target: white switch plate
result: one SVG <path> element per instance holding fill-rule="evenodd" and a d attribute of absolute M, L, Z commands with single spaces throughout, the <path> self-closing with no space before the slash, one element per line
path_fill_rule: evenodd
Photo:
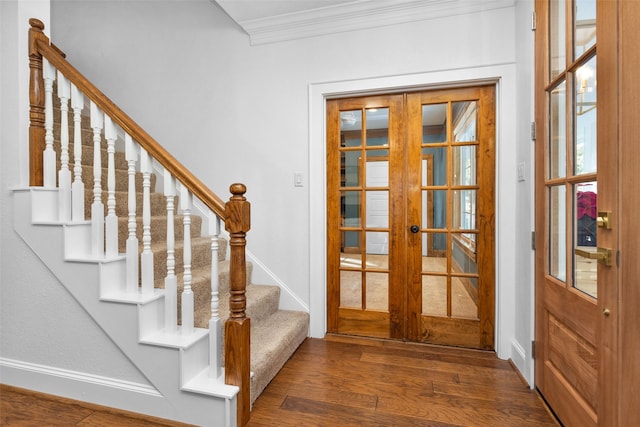
<path fill-rule="evenodd" d="M 518 181 L 520 182 L 525 181 L 525 164 L 526 163 L 522 162 L 518 164 L 517 169 L 517 173 Z"/>
<path fill-rule="evenodd" d="M 297 187 L 303 187 L 303 174 L 300 172 L 294 172 L 294 186 Z"/>

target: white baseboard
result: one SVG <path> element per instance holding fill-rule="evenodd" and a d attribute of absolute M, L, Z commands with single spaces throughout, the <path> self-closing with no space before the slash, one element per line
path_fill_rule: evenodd
<path fill-rule="evenodd" d="M 0 382 L 3 384 L 90 403 L 163 418 L 168 416 L 162 410 L 164 398 L 156 389 L 147 384 L 137 383 L 74 371 L 5 358 L 0 358 Z"/>
<path fill-rule="evenodd" d="M 511 359 L 516 368 L 518 369 L 521 375 L 528 383 L 531 388 L 534 385 L 531 378 L 529 378 L 530 374 L 529 369 L 527 369 L 528 364 L 526 351 L 518 341 L 512 339 L 511 344 Z"/>
<path fill-rule="evenodd" d="M 252 281 L 255 284 L 274 284 L 280 287 L 281 290 L 279 308 L 285 310 L 293 310 L 309 312 L 309 306 L 302 301 L 284 282 L 263 263 L 258 259 L 248 250 L 246 250 L 246 255 L 249 261 L 253 264 Z"/>

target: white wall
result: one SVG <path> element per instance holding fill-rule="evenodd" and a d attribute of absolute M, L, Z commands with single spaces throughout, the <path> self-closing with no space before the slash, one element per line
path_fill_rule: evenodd
<path fill-rule="evenodd" d="M 314 317 L 324 284 L 317 278 L 324 273 L 321 257 L 323 242 L 310 237 L 323 225 L 315 209 L 323 191 L 309 191 L 324 184 L 310 132 L 314 117 L 310 117 L 310 87 L 337 87 L 349 91 L 358 85 L 394 83 L 432 84 L 431 77 L 444 82 L 483 74 L 478 70 L 508 70 L 511 90 L 500 95 L 511 107 L 532 102 L 525 77 L 514 79 L 521 59 L 526 65 L 526 55 L 518 52 L 515 45 L 525 38 L 514 28 L 514 15 L 523 8 L 512 7 L 465 15 L 251 47 L 247 35 L 211 1 L 73 1 L 53 0 L 51 20 L 55 43 L 67 53 L 68 59 L 103 91 L 218 194 L 226 200 L 230 183 L 240 181 L 248 185 L 247 197 L 252 202 L 252 228 L 248 237 L 249 249 L 311 309 Z M 501 356 L 510 358 L 513 342 L 524 348 L 531 339 L 531 268 L 526 270 L 530 254 L 529 239 L 519 239 L 531 231 L 531 220 L 519 210 L 529 211 L 532 201 L 528 182 L 517 184 L 515 175 L 517 159 L 531 164 L 531 156 L 521 147 L 530 119 L 520 109 L 499 116 L 504 134 L 500 142 L 503 157 L 498 186 L 503 195 L 516 194 L 516 198 L 499 200 L 503 205 L 497 228 L 515 232 L 499 234 L 500 255 L 507 258 L 498 260 L 501 311 L 498 321 L 505 325 Z M 3 274 L 18 280 L 17 270 L 23 265 L 3 250 Z M 3 230 L 10 230 L 5 183 L 3 179 Z M 293 187 L 293 172 L 303 172 L 305 187 Z M 42 316 L 55 316 L 55 310 L 39 306 Z M 16 162 L 15 152 L 7 162 L 3 153 L 3 177 L 8 161 Z M 85 323 L 78 308 L 67 311 Z M 13 294 L 20 311 L 27 303 Z M 524 304 L 527 315 L 513 318 Z M 49 281 L 45 271 L 35 281 Z M 6 245 L 20 247 L 20 242 L 12 241 Z"/>
<path fill-rule="evenodd" d="M 29 17 L 38 17 L 49 27 L 49 1 L 16 1 L 2 0 L 0 6 L 0 73 L 2 77 L 0 89 L 0 294 L 0 364 L 3 383 L 61 393 L 53 384 L 63 378 L 96 381 L 98 376 L 115 381 L 127 381 L 138 384 L 149 383 L 111 341 L 40 261 L 13 230 L 13 206 L 10 188 L 28 185 L 28 173 L 20 170 L 19 165 L 26 159 L 28 143 L 28 77 L 27 34 Z M 42 372 L 37 381 L 31 376 L 20 377 L 20 372 Z M 44 384 L 42 378 L 51 378 L 51 384 Z M 7 363 L 17 368 L 7 370 Z"/>
<path fill-rule="evenodd" d="M 534 284 L 534 252 L 531 248 L 531 233 L 534 229 L 534 149 L 535 143 L 531 140 L 530 123 L 534 121 L 534 33 L 531 29 L 531 18 L 534 7 L 534 0 L 517 0 L 515 11 L 516 54 L 517 68 L 517 94 L 518 98 L 517 113 L 518 132 L 517 139 L 517 163 L 524 165 L 524 180 L 518 181 L 516 195 L 517 203 L 516 216 L 519 224 L 515 238 L 518 246 L 515 268 L 516 273 L 514 285 L 515 291 L 514 309 L 518 315 L 515 326 L 511 358 L 530 385 L 534 385 L 534 361 L 531 356 L 531 342 L 534 338 L 534 303 L 535 299 Z"/>

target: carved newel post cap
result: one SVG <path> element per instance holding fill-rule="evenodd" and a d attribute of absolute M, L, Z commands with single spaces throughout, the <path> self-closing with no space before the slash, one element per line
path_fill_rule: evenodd
<path fill-rule="evenodd" d="M 40 20 L 36 18 L 30 18 L 29 21 L 30 26 L 41 31 L 44 30 L 45 26 L 44 23 Z"/>
<path fill-rule="evenodd" d="M 245 233 L 249 231 L 250 227 L 250 204 L 243 195 L 246 193 L 246 185 L 239 183 L 235 183 L 230 186 L 231 197 L 225 206 L 225 213 L 224 217 L 225 225 L 225 229 L 230 233 Z"/>
<path fill-rule="evenodd" d="M 242 196 L 246 193 L 246 189 L 247 190 L 245 185 L 241 183 L 235 183 L 230 186 L 230 192 L 235 196 Z"/>

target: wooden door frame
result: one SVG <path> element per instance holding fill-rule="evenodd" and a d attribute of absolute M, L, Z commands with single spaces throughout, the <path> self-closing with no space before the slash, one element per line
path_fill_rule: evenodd
<path fill-rule="evenodd" d="M 496 233 L 496 257 L 499 261 L 496 266 L 496 354 L 503 359 L 511 358 L 533 385 L 527 349 L 533 337 L 533 326 L 530 335 L 516 339 L 513 326 L 515 289 L 513 282 L 515 275 L 516 255 L 513 250 L 513 236 L 517 234 L 514 215 L 517 200 L 512 196 L 516 190 L 516 180 L 513 165 L 518 163 L 516 144 L 510 143 L 517 140 L 517 99 L 513 96 L 517 91 L 516 64 L 498 64 L 457 69 L 344 81 L 310 84 L 309 89 L 309 110 L 310 114 L 309 137 L 309 194 L 310 206 L 309 265 L 310 291 L 309 306 L 311 315 L 310 326 L 310 336 L 323 338 L 326 331 L 326 198 L 326 127 L 325 104 L 326 99 L 373 94 L 389 91 L 426 90 L 490 84 L 495 84 L 497 112 L 496 142 L 500 153 L 497 157 L 496 168 L 497 176 L 513 176 L 513 180 L 502 180 L 497 184 L 496 213 L 500 226 Z M 530 305 L 525 311 L 533 310 L 533 299 Z M 531 279 L 531 293 L 533 290 L 533 280 Z"/>

